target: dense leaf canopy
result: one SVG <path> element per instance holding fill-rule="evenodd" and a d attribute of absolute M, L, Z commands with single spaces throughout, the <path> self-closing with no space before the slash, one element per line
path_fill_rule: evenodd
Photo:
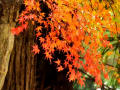
<path fill-rule="evenodd" d="M 16 35 L 17 35 L 24 30 L 26 30 L 29 25 L 30 20 L 34 26 L 35 25 L 36 38 L 38 38 L 44 50 L 44 53 L 46 57 L 50 62 L 51 63 L 55 63 L 57 66 L 57 71 L 61 71 L 67 68 L 69 70 L 67 74 L 69 77 L 69 81 L 73 81 L 77 80 L 78 84 L 82 86 L 84 85 L 84 82 L 86 78 L 83 74 L 83 72 L 86 72 L 86 74 L 92 76 L 90 77 L 94 78 L 96 83 L 101 86 L 103 85 L 101 77 L 103 74 L 104 78 L 108 79 L 108 73 L 114 69 L 118 70 L 116 71 L 117 75 L 116 79 L 118 84 L 120 84 L 120 75 L 118 69 L 118 68 L 114 67 L 114 63 L 110 63 L 110 65 L 108 65 L 109 63 L 108 59 L 104 59 L 114 54 L 115 50 L 116 50 L 120 50 L 115 45 L 116 43 L 120 44 L 120 39 L 118 38 L 120 33 L 120 8 L 120 1 L 118 0 L 64 0 L 45 0 L 41 1 L 37 0 L 24 0 L 25 9 L 20 15 L 18 21 L 20 25 L 17 27 L 12 29 L 12 33 Z M 64 62 L 61 62 L 60 58 L 56 59 L 56 61 L 53 61 L 54 57 L 53 56 L 56 50 L 61 51 L 65 54 L 65 58 Z M 34 45 L 33 46 L 33 52 L 36 54 L 40 52 L 39 48 L 37 44 L 36 44 Z M 117 66 L 120 68 L 119 51 L 118 52 L 118 54 L 115 60 Z M 43 12 L 44 7 L 50 10 L 47 12 Z M 114 48 L 116 47 L 117 49 Z"/>

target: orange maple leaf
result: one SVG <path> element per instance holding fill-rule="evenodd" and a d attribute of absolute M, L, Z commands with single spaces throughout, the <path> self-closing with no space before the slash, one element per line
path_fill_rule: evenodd
<path fill-rule="evenodd" d="M 58 72 L 63 70 L 64 68 L 60 65 L 58 68 L 57 66 Z"/>
<path fill-rule="evenodd" d="M 47 59 L 52 59 L 52 58 L 51 54 L 47 51 L 45 53 Z"/>
<path fill-rule="evenodd" d="M 69 81 L 71 81 L 75 80 L 75 74 L 73 73 L 72 72 L 69 76 Z"/>
<path fill-rule="evenodd" d="M 38 49 L 38 45 L 35 44 L 33 47 L 32 53 L 33 52 L 36 54 L 40 52 L 39 47 Z"/>
<path fill-rule="evenodd" d="M 117 80 L 120 85 L 120 78 L 117 79 Z"/>
<path fill-rule="evenodd" d="M 86 79 L 84 78 L 82 78 L 78 80 L 78 82 L 81 86 L 82 88 L 83 84 L 85 86 L 84 80 Z"/>
<path fill-rule="evenodd" d="M 74 81 L 76 78 L 75 70 L 73 69 L 70 70 L 69 81 Z"/>
<path fill-rule="evenodd" d="M 66 59 L 64 63 L 65 67 L 67 67 L 69 63 L 68 64 L 68 60 L 67 62 Z"/>
<path fill-rule="evenodd" d="M 35 30 L 37 31 L 41 31 L 42 27 L 43 26 L 38 26 Z"/>
<path fill-rule="evenodd" d="M 42 44 L 45 40 L 44 38 L 40 37 L 39 40 Z"/>
<path fill-rule="evenodd" d="M 59 59 L 57 61 L 53 61 L 58 65 L 60 65 L 61 61 Z"/>

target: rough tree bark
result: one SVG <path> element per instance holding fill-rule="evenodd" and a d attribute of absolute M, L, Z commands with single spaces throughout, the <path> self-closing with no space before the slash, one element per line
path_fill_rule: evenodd
<path fill-rule="evenodd" d="M 19 4 L 17 3 L 20 3 L 20 0 L 0 0 L 0 90 L 1 90 L 2 86 L 3 86 L 6 74 L 7 74 L 9 61 L 10 55 L 13 47 L 14 41 L 14 36 L 11 34 L 10 29 L 15 26 L 15 22 L 18 15 L 19 9 Z"/>
<path fill-rule="evenodd" d="M 6 78 L 5 83 L 3 89 L 4 90 L 35 90 L 35 86 L 36 82 L 35 73 L 36 62 L 34 61 L 37 61 L 33 59 L 35 59 L 31 49 L 33 44 L 34 44 L 33 32 L 32 31 L 32 26 L 30 26 L 29 30 L 25 31 L 25 32 L 20 34 L 20 35 L 15 37 L 14 48 L 11 55 L 10 59 L 9 68 Z"/>
<path fill-rule="evenodd" d="M 15 37 L 15 40 L 14 37 L 10 31 L 12 27 L 15 27 L 16 23 L 16 19 L 17 19 L 19 15 L 20 7 L 22 3 L 23 0 L 0 0 L 0 90 L 34 90 L 35 88 L 35 65 L 34 56 L 33 56 L 31 51 L 31 47 L 34 41 L 32 29 L 31 25 L 29 29 L 29 30 L 20 35 Z M 14 49 L 13 47 L 14 45 Z M 6 75 L 7 73 L 7 77 Z M 3 85 L 4 83 L 4 87 Z"/>

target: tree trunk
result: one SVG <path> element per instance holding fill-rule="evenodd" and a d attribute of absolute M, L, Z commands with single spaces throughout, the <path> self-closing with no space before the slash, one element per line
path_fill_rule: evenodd
<path fill-rule="evenodd" d="M 14 43 L 14 37 L 11 33 L 10 31 L 13 26 L 14 28 L 16 24 L 16 20 L 19 14 L 21 4 L 22 0 L 0 0 L 0 90 L 34 90 L 35 86 L 35 82 L 34 84 L 35 78 L 34 76 L 35 72 L 35 65 L 34 56 L 33 56 L 31 51 L 31 47 L 34 41 L 32 29 L 32 25 L 29 30 L 28 30 L 22 34 L 18 36 L 16 36 L 15 41 Z M 13 50 L 13 46 L 14 44 L 14 48 Z M 6 75 L 7 73 L 7 77 Z M 6 80 L 5 78 L 6 76 Z M 5 84 L 4 82 L 5 80 Z M 4 87 L 3 85 L 4 83 Z"/>
<path fill-rule="evenodd" d="M 19 4 L 17 3 L 20 3 L 20 0 L 0 0 L 0 90 L 1 90 L 2 86 L 3 86 L 4 82 L 8 69 L 9 60 L 11 52 L 13 48 L 14 41 L 14 37 L 11 33 L 11 31 L 10 33 L 11 28 L 15 26 L 15 21 L 18 15 L 19 9 Z"/>
<path fill-rule="evenodd" d="M 33 44 L 34 44 L 33 31 L 33 29 L 31 25 L 30 28 L 26 31 L 20 35 L 15 38 L 14 48 L 11 55 L 10 59 L 9 68 L 5 82 L 3 89 L 4 90 L 35 90 L 35 86 L 36 82 L 35 75 L 36 60 L 34 60 L 34 56 L 31 49 Z"/>

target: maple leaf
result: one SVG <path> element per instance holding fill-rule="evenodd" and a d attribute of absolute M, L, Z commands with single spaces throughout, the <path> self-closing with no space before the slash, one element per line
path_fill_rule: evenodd
<path fill-rule="evenodd" d="M 74 81 L 75 79 L 75 73 L 71 73 L 69 76 L 69 81 Z"/>
<path fill-rule="evenodd" d="M 39 6 L 40 6 L 39 2 L 36 2 L 36 8 L 39 12 L 40 10 Z"/>
<path fill-rule="evenodd" d="M 38 37 L 42 35 L 40 34 L 42 33 L 38 32 L 36 33 L 36 37 Z"/>
<path fill-rule="evenodd" d="M 64 63 L 65 67 L 67 67 L 69 63 L 68 64 L 68 60 L 67 62 L 66 59 Z"/>
<path fill-rule="evenodd" d="M 37 31 L 41 31 L 42 27 L 43 26 L 38 26 L 35 30 Z"/>
<path fill-rule="evenodd" d="M 63 70 L 64 68 L 60 65 L 58 68 L 57 66 L 58 72 Z"/>
<path fill-rule="evenodd" d="M 25 18 L 21 17 L 18 19 L 19 23 L 22 23 L 23 25 L 24 19 Z"/>
<path fill-rule="evenodd" d="M 70 74 L 68 79 L 70 80 L 68 81 L 74 81 L 76 78 L 75 70 L 74 69 L 70 69 Z"/>
<path fill-rule="evenodd" d="M 17 27 L 18 29 L 19 34 L 20 32 L 24 32 L 22 31 L 24 30 L 22 26 L 18 26 L 20 27 Z"/>
<path fill-rule="evenodd" d="M 52 59 L 52 58 L 51 54 L 47 51 L 45 53 L 47 59 Z"/>
<path fill-rule="evenodd" d="M 33 53 L 38 54 L 40 51 L 38 47 L 38 45 L 34 44 L 36 45 L 32 46 L 33 48 L 32 52 L 35 52 Z"/>
<path fill-rule="evenodd" d="M 68 61 L 72 59 L 71 55 L 67 54 L 66 56 Z"/>
<path fill-rule="evenodd" d="M 18 35 L 19 33 L 17 29 L 18 28 L 12 28 L 11 31 L 13 35 Z"/>
<path fill-rule="evenodd" d="M 33 14 L 31 14 L 28 16 L 30 20 L 34 18 L 35 17 L 37 17 Z"/>
<path fill-rule="evenodd" d="M 84 80 L 86 79 L 84 77 L 82 80 L 82 78 L 78 80 L 78 84 L 80 84 L 82 88 L 83 84 L 85 86 Z"/>
<path fill-rule="evenodd" d="M 57 61 L 53 61 L 58 65 L 60 65 L 61 61 L 59 59 Z"/>
<path fill-rule="evenodd" d="M 105 73 L 104 75 L 105 79 L 109 79 L 108 73 Z"/>
<path fill-rule="evenodd" d="M 26 16 L 24 16 L 24 19 L 27 20 L 29 18 L 26 14 Z"/>
<path fill-rule="evenodd" d="M 120 85 L 120 78 L 117 79 L 117 80 Z"/>
<path fill-rule="evenodd" d="M 11 30 L 12 34 L 17 35 L 24 30 L 23 29 L 20 25 L 19 27 L 15 28 L 12 28 Z"/>
<path fill-rule="evenodd" d="M 24 27 L 22 28 L 27 29 L 28 23 L 27 22 L 21 26 Z"/>
<path fill-rule="evenodd" d="M 97 77 L 95 77 L 95 81 L 98 85 L 102 86 L 102 81 L 100 77 L 100 74 L 97 74 Z"/>
<path fill-rule="evenodd" d="M 44 38 L 40 37 L 39 40 L 42 44 L 45 40 Z"/>
<path fill-rule="evenodd" d="M 80 79 L 82 75 L 81 72 L 77 71 L 76 76 L 77 79 Z"/>

